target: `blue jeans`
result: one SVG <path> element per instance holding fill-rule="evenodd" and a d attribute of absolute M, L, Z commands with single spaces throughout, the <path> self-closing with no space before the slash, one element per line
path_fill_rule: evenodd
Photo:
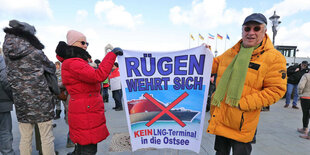
<path fill-rule="evenodd" d="M 10 111 L 8 112 L 0 112 L 0 152 L 4 155 L 14 155 L 14 151 L 12 147 L 13 140 L 12 129 L 12 120 Z"/>
<path fill-rule="evenodd" d="M 123 109 L 122 104 L 122 90 L 120 89 L 116 90 L 113 90 L 112 92 L 112 96 L 114 99 L 115 103 L 115 107 L 121 109 Z"/>
<path fill-rule="evenodd" d="M 288 82 L 287 86 L 286 99 L 286 104 L 289 105 L 290 103 L 291 95 L 293 91 L 294 94 L 293 101 L 293 105 L 297 106 L 295 105 L 297 105 L 298 95 L 298 87 L 297 89 L 298 84 L 289 84 Z M 293 88 L 294 89 L 294 93 L 293 90 Z"/>
<path fill-rule="evenodd" d="M 103 101 L 106 102 L 108 102 L 109 96 L 108 91 L 108 87 L 103 87 L 102 90 Z"/>

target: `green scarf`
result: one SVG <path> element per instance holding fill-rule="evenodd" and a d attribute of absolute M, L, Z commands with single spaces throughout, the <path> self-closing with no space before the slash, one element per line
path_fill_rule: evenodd
<path fill-rule="evenodd" d="M 246 76 L 251 56 L 253 52 L 258 46 L 249 48 L 244 48 L 241 44 L 241 47 L 239 53 L 237 54 L 229 65 L 224 72 L 220 80 L 213 97 L 212 104 L 213 105 L 220 107 L 220 103 L 224 98 L 227 90 L 227 94 L 225 102 L 227 104 L 234 107 L 238 107 L 239 103 L 242 93 Z"/>

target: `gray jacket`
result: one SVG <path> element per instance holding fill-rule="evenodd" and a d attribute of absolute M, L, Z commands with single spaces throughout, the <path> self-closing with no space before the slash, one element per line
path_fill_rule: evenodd
<path fill-rule="evenodd" d="M 4 31 L 6 33 L 5 38 L 3 45 L 3 52 L 5 56 L 5 60 L 7 67 L 8 72 L 7 73 L 8 81 L 12 89 L 13 94 L 13 98 L 15 106 L 18 122 L 27 123 L 34 123 L 45 122 L 53 119 L 54 115 L 54 107 L 53 96 L 51 92 L 48 87 L 47 81 L 44 75 L 44 69 L 55 72 L 56 70 L 54 63 L 49 60 L 43 52 L 42 49 L 45 47 L 40 42 L 33 34 L 18 28 L 14 27 L 10 28 L 5 28 Z"/>
<path fill-rule="evenodd" d="M 12 111 L 13 107 L 12 94 L 11 88 L 7 80 L 6 66 L 4 60 L 3 56 L 1 54 L 0 56 L 0 112 L 5 112 Z"/>

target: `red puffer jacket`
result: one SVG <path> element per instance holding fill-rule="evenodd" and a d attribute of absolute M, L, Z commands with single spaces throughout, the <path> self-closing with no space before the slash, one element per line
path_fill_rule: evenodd
<path fill-rule="evenodd" d="M 71 97 L 70 98 L 68 112 L 68 121 L 69 125 L 70 137 L 73 142 L 81 145 L 96 144 L 101 141 L 105 139 L 109 134 L 106 124 L 106 119 L 104 113 L 104 105 L 102 97 L 100 94 L 100 82 L 104 81 L 108 76 L 116 59 L 116 55 L 110 51 L 105 57 L 100 65 L 98 69 L 95 69 L 88 64 L 88 62 L 80 58 L 70 58 L 63 61 L 62 66 L 62 80 Z"/>

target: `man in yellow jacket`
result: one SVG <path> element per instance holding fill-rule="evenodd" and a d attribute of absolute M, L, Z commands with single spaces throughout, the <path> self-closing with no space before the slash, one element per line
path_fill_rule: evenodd
<path fill-rule="evenodd" d="M 217 74 L 216 90 L 212 98 L 209 125 L 207 129 L 208 133 L 216 135 L 214 148 L 217 155 L 229 155 L 231 147 L 234 155 L 246 155 L 251 154 L 252 147 L 250 142 L 252 141 L 258 124 L 261 108 L 268 106 L 278 101 L 285 94 L 287 81 L 286 72 L 286 61 L 284 56 L 278 51 L 274 47 L 266 32 L 267 18 L 262 14 L 258 13 L 254 13 L 246 17 L 242 26 L 242 38 L 238 43 L 218 57 L 214 58 L 212 70 L 212 73 Z"/>

